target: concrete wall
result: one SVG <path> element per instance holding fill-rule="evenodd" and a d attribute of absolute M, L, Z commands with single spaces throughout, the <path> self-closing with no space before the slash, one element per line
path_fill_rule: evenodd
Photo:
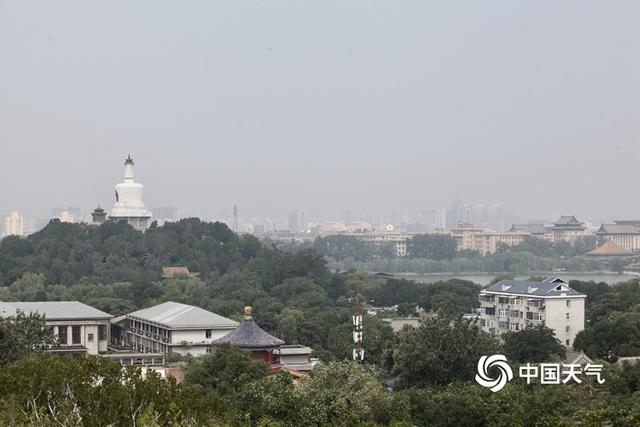
<path fill-rule="evenodd" d="M 584 329 L 585 321 L 585 298 L 555 298 L 546 300 L 545 317 L 545 325 L 555 331 L 556 336 L 564 346 L 572 347 L 576 334 Z M 567 313 L 569 313 L 569 319 L 567 319 Z M 569 300 L 569 306 L 566 305 Z"/>
<path fill-rule="evenodd" d="M 67 343 L 61 347 L 82 345 L 87 348 L 87 353 L 91 355 L 96 355 L 102 352 L 106 352 L 108 343 L 110 328 L 109 321 L 85 320 L 77 320 L 75 321 L 47 321 L 47 325 L 53 327 L 53 333 L 57 338 L 60 333 L 61 327 L 66 327 L 66 331 Z M 74 343 L 73 341 L 73 327 L 80 327 L 80 343 Z M 106 340 L 99 340 L 99 325 L 104 325 L 106 336 Z"/>

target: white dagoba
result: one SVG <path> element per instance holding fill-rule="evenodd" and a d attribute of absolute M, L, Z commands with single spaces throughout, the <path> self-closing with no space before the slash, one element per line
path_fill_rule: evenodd
<path fill-rule="evenodd" d="M 149 221 L 152 216 L 150 210 L 145 208 L 143 200 L 143 192 L 144 186 L 140 183 L 134 182 L 134 173 L 133 169 L 134 163 L 132 158 L 129 155 L 125 161 L 124 182 L 120 183 L 115 186 L 115 192 L 116 202 L 113 208 L 109 219 L 116 222 L 124 220 L 137 230 L 142 231 L 146 230 L 149 225 Z"/>

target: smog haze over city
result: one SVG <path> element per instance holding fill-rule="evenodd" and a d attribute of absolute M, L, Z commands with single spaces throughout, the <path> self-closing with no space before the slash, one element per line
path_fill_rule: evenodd
<path fill-rule="evenodd" d="M 639 2 L 627 1 L 510 2 L 506 1 L 461 2 L 297 1 L 243 2 L 100 2 L 70 1 L 56 2 L 0 1 L 0 143 L 2 150 L 0 215 L 16 208 L 30 215 L 46 214 L 55 206 L 77 206 L 88 212 L 99 204 L 109 210 L 114 203 L 113 186 L 122 179 L 124 158 L 130 153 L 136 163 L 136 179 L 145 184 L 145 200 L 148 206 L 175 206 L 190 214 L 206 218 L 229 214 L 236 203 L 242 216 L 284 218 L 292 210 L 304 211 L 308 218 L 327 220 L 342 212 L 407 212 L 413 216 L 422 209 L 448 207 L 458 196 L 467 203 L 498 204 L 525 219 L 572 213 L 593 221 L 639 216 L 640 202 L 635 189 L 640 181 L 640 49 Z"/>

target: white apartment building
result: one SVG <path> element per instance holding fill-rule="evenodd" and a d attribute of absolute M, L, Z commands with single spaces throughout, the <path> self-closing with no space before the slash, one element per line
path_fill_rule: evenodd
<path fill-rule="evenodd" d="M 636 252 L 640 251 L 640 227 L 630 224 L 602 224 L 596 233 L 597 236 L 606 240 L 609 240 L 621 248 L 629 252 Z"/>
<path fill-rule="evenodd" d="M 15 316 L 18 311 L 28 314 L 35 313 L 45 316 L 46 324 L 52 331 L 57 340 L 57 344 L 51 347 L 48 351 L 56 354 L 74 356 L 96 355 L 107 351 L 109 340 L 111 315 L 77 301 L 49 301 L 45 302 L 0 302 L 0 317 Z"/>
<path fill-rule="evenodd" d="M 516 332 L 530 326 L 544 325 L 553 330 L 560 342 L 567 347 L 572 347 L 576 334 L 584 329 L 585 317 L 585 302 L 586 296 L 570 288 L 567 283 L 558 278 L 548 278 L 542 282 L 504 280 L 486 289 L 482 290 L 479 296 L 480 304 L 480 325 L 484 331 L 498 336 L 509 331 Z"/>
<path fill-rule="evenodd" d="M 198 307 L 175 302 L 167 302 L 126 315 L 128 326 L 126 332 L 126 344 L 133 350 L 143 353 L 161 353 L 168 355 L 175 353 L 185 355 L 189 354 L 196 356 L 210 352 L 211 342 L 222 337 L 238 327 L 239 323 Z"/>

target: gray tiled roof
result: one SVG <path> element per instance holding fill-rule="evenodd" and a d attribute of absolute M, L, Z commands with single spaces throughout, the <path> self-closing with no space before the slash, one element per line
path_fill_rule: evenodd
<path fill-rule="evenodd" d="M 549 231 L 544 225 L 540 224 L 514 224 L 511 229 L 511 231 L 522 231 L 527 232 L 533 234 L 544 234 Z"/>
<path fill-rule="evenodd" d="M 169 328 L 184 329 L 190 328 L 197 329 L 232 329 L 238 326 L 238 322 L 232 320 L 198 307 L 170 301 L 151 307 L 130 313 L 127 317 L 134 317 L 164 325 Z"/>
<path fill-rule="evenodd" d="M 13 316 L 19 310 L 27 314 L 32 313 L 37 313 L 45 316 L 47 320 L 62 320 L 85 319 L 112 319 L 112 315 L 77 301 L 47 301 L 45 302 L 0 302 L 0 317 Z"/>
<path fill-rule="evenodd" d="M 244 319 L 238 328 L 224 336 L 212 342 L 213 345 L 221 345 L 228 344 L 234 347 L 250 349 L 271 348 L 278 347 L 286 343 L 284 341 L 269 334 L 258 326 L 253 319 Z"/>
<path fill-rule="evenodd" d="M 585 295 L 568 287 L 565 282 L 555 278 L 547 278 L 544 282 L 527 281 L 503 280 L 486 289 L 489 292 L 497 292 L 517 294 L 527 295 L 543 297 L 567 295 L 574 296 Z M 567 290 L 556 290 L 560 286 L 564 286 Z"/>
<path fill-rule="evenodd" d="M 637 226 L 631 225 L 609 224 L 602 224 L 600 228 L 598 229 L 597 234 L 640 234 L 640 230 Z"/>
<path fill-rule="evenodd" d="M 575 216 L 571 215 L 564 215 L 566 216 L 561 216 L 558 220 L 554 222 L 554 224 L 563 225 L 580 225 L 582 224 Z"/>

